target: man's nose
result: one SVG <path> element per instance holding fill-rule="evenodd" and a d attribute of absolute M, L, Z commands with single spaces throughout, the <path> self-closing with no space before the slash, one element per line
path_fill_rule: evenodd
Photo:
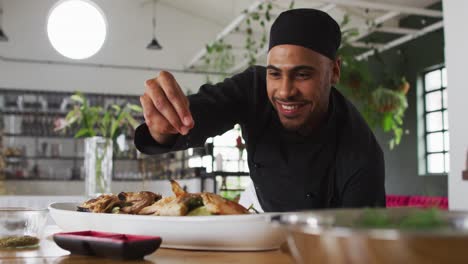
<path fill-rule="evenodd" d="M 297 93 L 297 89 L 295 89 L 293 81 L 289 78 L 283 78 L 279 88 L 278 91 L 278 97 L 286 99 L 286 98 L 290 98 L 295 96 Z"/>

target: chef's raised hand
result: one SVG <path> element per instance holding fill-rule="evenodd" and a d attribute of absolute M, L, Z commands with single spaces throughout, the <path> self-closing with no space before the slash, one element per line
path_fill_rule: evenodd
<path fill-rule="evenodd" d="M 157 77 L 146 81 L 145 84 L 146 87 L 144 95 L 139 98 L 142 105 L 145 121 L 153 138 L 160 144 L 169 144 L 175 139 L 175 135 L 179 134 L 186 135 L 194 125 L 194 121 L 189 108 L 189 101 L 187 97 L 184 93 L 171 73 L 162 70 Z"/>

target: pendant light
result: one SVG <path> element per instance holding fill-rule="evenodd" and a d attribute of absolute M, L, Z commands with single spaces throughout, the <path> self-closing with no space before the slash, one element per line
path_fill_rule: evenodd
<path fill-rule="evenodd" d="M 151 41 L 147 46 L 147 49 L 154 50 L 161 50 L 162 48 L 162 47 L 156 39 L 155 34 L 156 20 L 155 16 L 156 10 L 156 1 L 158 0 L 153 0 L 152 6 L 153 8 L 152 26 L 153 32 L 153 37 Z"/>
<path fill-rule="evenodd" d="M 3 9 L 3 5 L 2 4 L 4 3 L 0 2 L 0 41 L 6 41 L 4 42 L 8 41 L 8 38 L 4 32 L 2 28 Z"/>

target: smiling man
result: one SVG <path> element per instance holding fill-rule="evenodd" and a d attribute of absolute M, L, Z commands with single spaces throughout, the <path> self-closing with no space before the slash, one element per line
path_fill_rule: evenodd
<path fill-rule="evenodd" d="M 284 12 L 276 19 L 271 28 L 267 67 L 255 66 L 216 85 L 203 85 L 197 94 L 185 96 L 173 76 L 167 72 L 161 72 L 158 77 L 146 81 L 146 92 L 141 98 L 146 123 L 138 128 L 135 135 L 135 144 L 142 153 L 155 154 L 195 147 L 202 147 L 207 138 L 224 133 L 236 124 L 240 124 L 247 147 L 249 168 L 256 195 L 264 211 L 289 211 L 320 208 L 385 206 L 384 169 L 383 153 L 372 132 L 355 107 L 334 88 L 340 77 L 340 60 L 336 53 L 341 41 L 341 33 L 338 25 L 327 13 L 312 9 L 297 9 Z"/>

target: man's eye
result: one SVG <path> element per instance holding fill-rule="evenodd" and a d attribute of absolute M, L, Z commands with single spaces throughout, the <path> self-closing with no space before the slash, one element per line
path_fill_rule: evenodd
<path fill-rule="evenodd" d="M 309 73 L 304 72 L 300 72 L 296 74 L 296 77 L 300 79 L 307 79 L 311 77 L 311 74 Z"/>
<path fill-rule="evenodd" d="M 272 72 L 274 71 L 268 73 L 270 77 L 272 77 L 276 78 L 280 77 L 280 73 L 278 72 Z"/>

